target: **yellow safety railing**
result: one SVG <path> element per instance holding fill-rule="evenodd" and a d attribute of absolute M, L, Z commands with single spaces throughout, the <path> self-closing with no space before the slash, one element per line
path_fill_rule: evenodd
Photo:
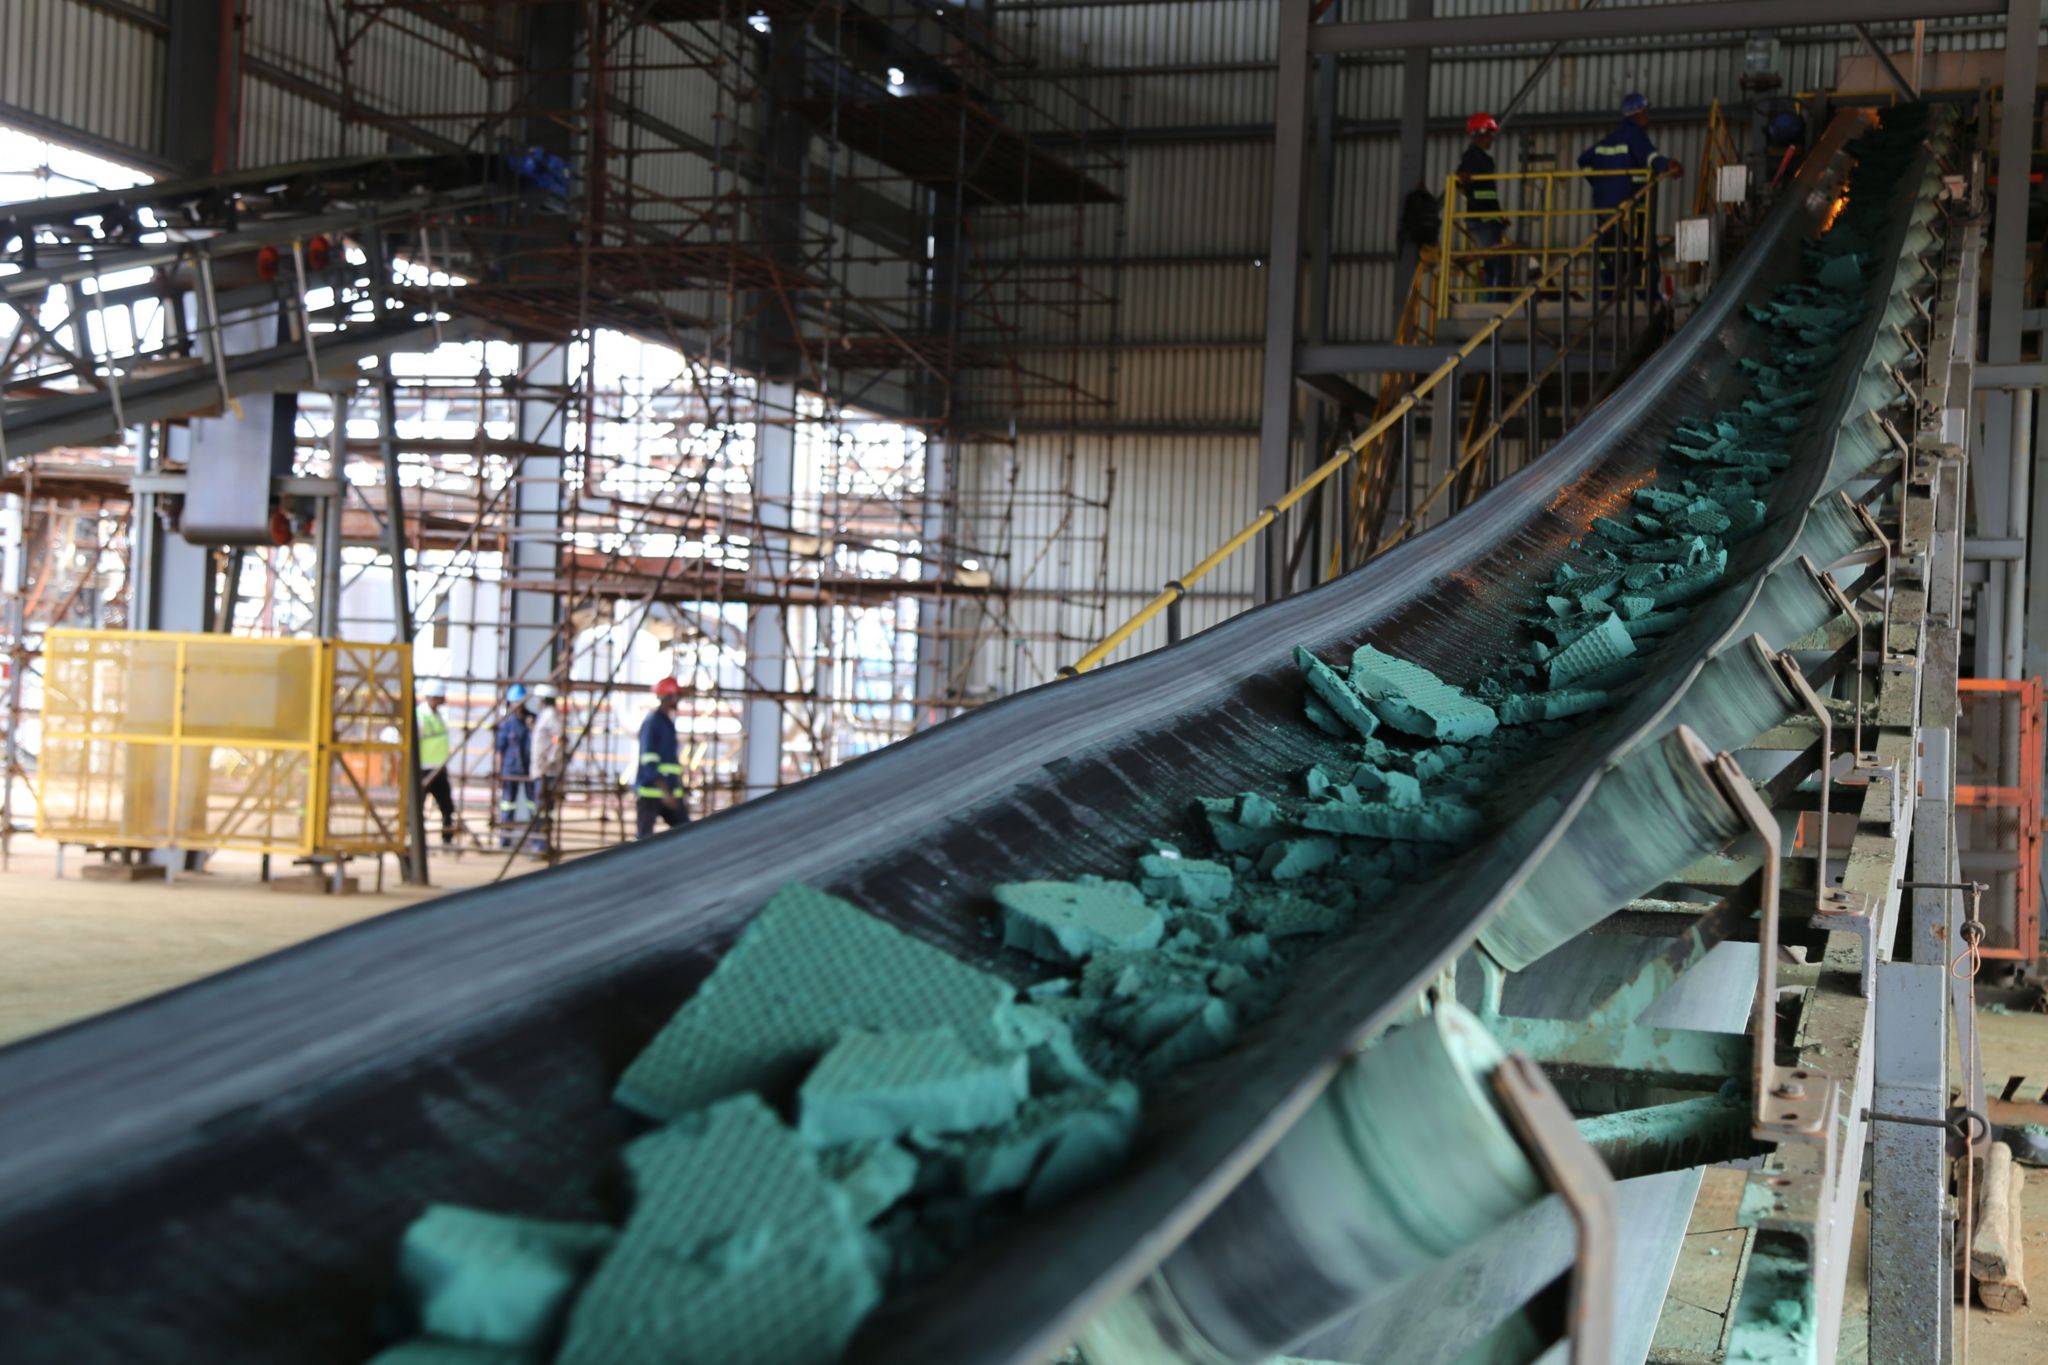
<path fill-rule="evenodd" d="M 1495 335 L 1508 319 L 1541 297 L 1560 290 L 1566 274 L 1596 251 L 1606 230 L 1641 211 L 1650 187 L 1646 186 L 1602 220 L 1580 243 L 1557 258 L 1538 279 L 1518 290 L 1472 337 L 1358 434 L 1203 559 L 1164 588 L 1072 664 L 1060 670 L 1060 677 L 1073 676 L 1097 666 L 1145 625 L 1177 603 L 1193 585 L 1215 571 L 1291 509 L 1340 472 L 1389 431 Z M 1559 355 L 1518 398 L 1502 406 L 1496 419 L 1467 446 L 1456 463 L 1408 513 L 1405 521 L 1378 547 L 1382 552 L 1413 533 L 1421 518 L 1533 396 L 1541 382 L 1561 364 L 1567 347 L 1559 346 Z"/>
<path fill-rule="evenodd" d="M 1634 243 L 1639 263 L 1650 234 L 1651 199 L 1641 189 L 1652 179 L 1650 170 L 1603 171 L 1574 169 L 1472 176 L 1474 184 L 1491 184 L 1500 192 L 1500 208 L 1475 209 L 1466 205 L 1455 172 L 1445 182 L 1437 311 L 1442 316 L 1457 304 L 1494 303 L 1516 284 L 1511 277 L 1499 285 L 1484 282 L 1485 265 L 1536 259 L 1538 277 L 1564 284 L 1573 282 L 1553 269 L 1558 263 L 1580 262 L 1583 244 L 1578 237 L 1586 222 L 1604 218 L 1599 231 L 1614 223 L 1620 240 L 1610 243 L 1614 259 L 1605 263 L 1610 270 L 1620 267 L 1627 244 Z M 1592 177 L 1625 175 L 1640 187 L 1619 212 L 1589 205 L 1580 187 Z M 1503 222 L 1504 237 L 1499 243 L 1481 242 L 1493 222 Z M 1589 282 L 1602 263 L 1588 255 L 1583 262 Z"/>
<path fill-rule="evenodd" d="M 43 742 L 37 774 L 37 834 L 61 842 L 128 848 L 232 849 L 301 856 L 401 852 L 405 845 L 411 788 L 408 754 L 412 700 L 409 646 L 302 639 L 256 639 L 207 634 L 59 629 L 46 635 Z"/>

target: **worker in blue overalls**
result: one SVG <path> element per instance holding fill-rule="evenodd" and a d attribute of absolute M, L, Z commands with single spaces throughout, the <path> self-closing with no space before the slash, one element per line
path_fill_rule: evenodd
<path fill-rule="evenodd" d="M 676 728 L 673 717 L 680 704 L 681 688 L 675 677 L 663 677 L 653 685 L 657 706 L 649 712 L 639 731 L 639 763 L 636 784 L 636 837 L 644 839 L 654 833 L 658 822 L 674 829 L 688 822 Z"/>
<path fill-rule="evenodd" d="M 1472 245 L 1489 253 L 1503 245 L 1508 221 L 1502 216 L 1495 162 L 1490 150 L 1500 127 L 1493 115 L 1483 112 L 1472 115 L 1465 124 L 1470 141 L 1455 170 L 1455 180 L 1465 201 L 1465 214 L 1459 218 Z M 1503 299 L 1512 275 L 1512 257 L 1504 252 L 1481 257 L 1482 298 L 1489 302 Z"/>
<path fill-rule="evenodd" d="M 499 818 L 499 848 L 509 848 L 531 820 L 533 796 L 530 715 L 524 704 L 528 692 L 522 684 L 514 684 L 506 691 L 506 712 L 495 728 L 494 745 L 500 785 Z"/>
<path fill-rule="evenodd" d="M 1639 191 L 1645 181 L 1640 172 L 1675 178 L 1683 172 L 1680 162 L 1658 151 L 1648 135 L 1649 103 L 1644 95 L 1632 92 L 1625 96 L 1620 104 L 1621 121 L 1599 142 L 1582 151 L 1576 162 L 1581 169 L 1608 173 L 1589 176 L 1598 221 L 1604 221 Z M 1632 278 L 1640 271 L 1635 255 L 1649 244 L 1635 241 L 1628 221 L 1635 215 L 1626 215 L 1601 229 L 1598 251 L 1601 284 L 1611 287 L 1618 273 Z"/>

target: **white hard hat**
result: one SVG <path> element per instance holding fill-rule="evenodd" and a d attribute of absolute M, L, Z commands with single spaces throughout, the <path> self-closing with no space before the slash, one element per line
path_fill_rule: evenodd
<path fill-rule="evenodd" d="M 560 694 L 556 688 L 549 684 L 541 683 L 535 685 L 532 690 L 531 695 L 535 700 L 550 699 L 558 699 Z"/>
<path fill-rule="evenodd" d="M 428 679 L 419 682 L 416 686 L 417 693 L 423 698 L 441 698 L 445 699 L 447 690 L 446 683 L 440 680 Z"/>

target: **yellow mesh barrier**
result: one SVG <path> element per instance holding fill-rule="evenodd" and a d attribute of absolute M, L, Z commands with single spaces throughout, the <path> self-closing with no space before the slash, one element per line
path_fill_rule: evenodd
<path fill-rule="evenodd" d="M 410 666 L 408 647 L 309 640 L 272 640 L 151 632 L 55 630 L 47 636 L 43 750 L 38 773 L 38 834 L 65 842 L 115 846 L 245 850 L 288 855 L 393 852 L 403 849 L 409 800 Z"/>

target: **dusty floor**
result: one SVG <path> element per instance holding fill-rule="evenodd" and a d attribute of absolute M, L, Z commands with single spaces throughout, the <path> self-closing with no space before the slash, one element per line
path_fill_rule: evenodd
<path fill-rule="evenodd" d="M 2031 1303 L 2018 1314 L 1999 1314 L 1973 1306 L 1970 1319 L 1969 1358 L 1982 1365 L 2048 1365 L 2048 1168 L 2029 1169 L 2023 1189 L 2025 1268 Z M 1995 1095 L 2009 1076 L 2025 1076 L 2033 1083 L 2025 1089 L 2034 1096 L 2048 1090 L 2048 1013 L 2005 1014 L 1980 1011 L 1978 1016 L 1986 1087 Z"/>
<path fill-rule="evenodd" d="M 206 873 L 182 873 L 174 884 L 84 881 L 78 872 L 87 855 L 69 850 L 63 879 L 55 877 L 55 849 L 45 842 L 17 836 L 11 843 L 8 869 L 0 874 L 0 1044 L 98 1013 L 403 905 L 490 881 L 504 866 L 504 857 L 475 853 L 431 859 L 431 889 L 403 886 L 394 862 L 386 861 L 383 893 L 374 892 L 374 865 L 360 864 L 361 893 L 339 896 L 274 890 L 260 880 L 260 863 L 255 855 L 229 854 L 213 858 Z M 512 876 L 539 868 L 539 861 L 522 857 L 511 865 Z M 278 863 L 278 876 L 296 870 Z"/>

